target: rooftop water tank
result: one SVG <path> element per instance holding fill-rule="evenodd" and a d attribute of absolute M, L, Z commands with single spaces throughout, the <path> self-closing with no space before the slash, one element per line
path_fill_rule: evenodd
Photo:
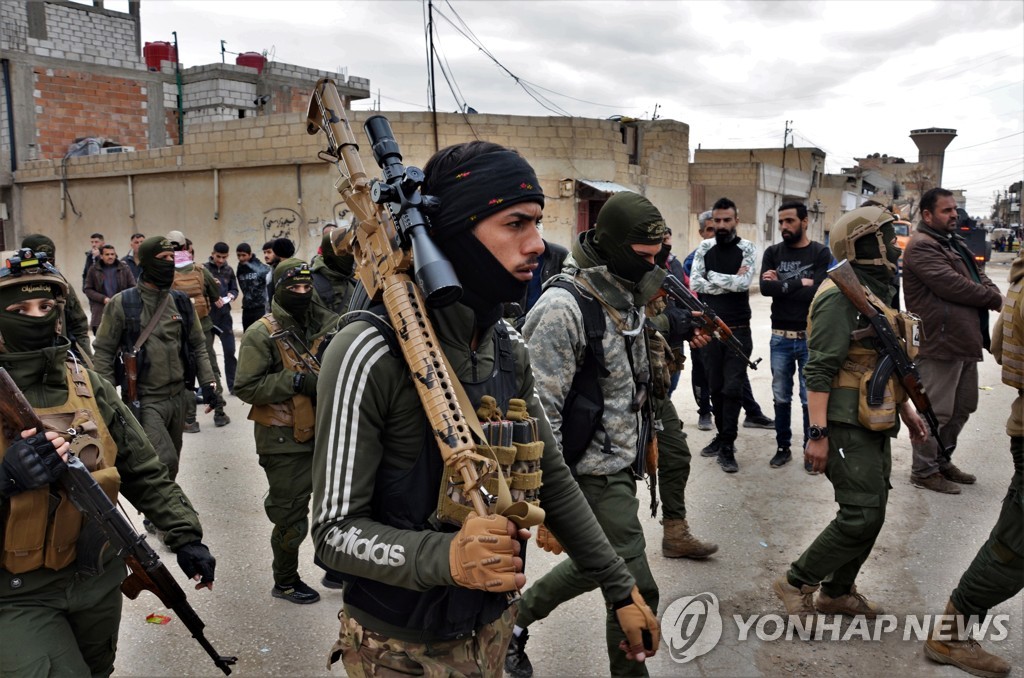
<path fill-rule="evenodd" d="M 245 66 L 255 68 L 259 74 L 261 73 L 266 63 L 266 58 L 260 52 L 243 52 L 245 53 L 238 54 L 235 61 L 237 65 Z"/>
<path fill-rule="evenodd" d="M 147 68 L 151 71 L 160 71 L 160 61 L 165 61 L 176 62 L 176 51 L 172 43 L 160 41 L 154 42 L 146 42 L 143 51 Z"/>

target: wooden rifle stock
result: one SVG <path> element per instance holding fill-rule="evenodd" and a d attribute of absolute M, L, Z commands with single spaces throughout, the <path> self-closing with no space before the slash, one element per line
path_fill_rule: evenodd
<path fill-rule="evenodd" d="M 405 178 L 394 174 L 402 169 L 397 149 L 389 155 L 390 162 L 385 170 L 387 183 L 367 179 L 352 131 L 334 82 L 326 78 L 318 81 L 311 96 L 307 117 L 307 133 L 325 132 L 328 148 L 319 155 L 337 166 L 340 176 L 335 186 L 359 223 L 349 234 L 339 234 L 332 241 L 336 249 L 350 246 L 356 262 L 356 272 L 371 299 L 383 302 L 417 389 L 419 397 L 445 463 L 459 473 L 464 483 L 463 493 L 469 497 L 477 514 L 484 515 L 495 511 L 482 493 L 482 476 L 495 467 L 495 462 L 478 454 L 465 418 L 448 364 L 428 316 L 422 293 L 410 274 L 413 269 L 412 250 L 408 229 L 399 231 L 395 224 L 415 221 L 397 202 L 381 197 L 386 194 L 401 193 L 403 207 L 409 202 L 418 208 L 419 190 L 407 180 L 416 168 L 409 168 Z"/>
<path fill-rule="evenodd" d="M 663 291 L 673 299 L 680 303 L 693 313 L 698 313 L 702 315 L 693 317 L 693 321 L 699 323 L 706 332 L 725 344 L 738 355 L 743 358 L 749 368 L 755 370 L 762 359 L 752 360 L 727 324 L 706 304 L 701 301 L 673 275 L 669 274 L 665 278 L 662 284 Z"/>
<path fill-rule="evenodd" d="M 136 419 L 141 420 L 141 404 L 138 392 L 138 354 L 134 349 L 122 351 L 121 357 L 124 369 L 124 398 Z"/>
<path fill-rule="evenodd" d="M 940 424 L 935 414 L 916 366 L 906 353 L 884 314 L 872 304 L 848 260 L 844 260 L 828 270 L 828 276 L 859 313 L 869 320 L 874 331 L 874 343 L 881 356 L 876 371 L 878 377 L 885 379 L 894 371 L 920 415 L 925 419 L 942 455 L 949 460 L 953 447 L 944 445 L 939 430 Z"/>
<path fill-rule="evenodd" d="M 61 475 L 60 481 L 72 503 L 92 523 L 98 527 L 129 566 L 131 573 L 122 583 L 121 588 L 126 598 L 135 599 L 143 589 L 151 591 L 170 609 L 175 613 L 220 669 L 228 676 L 231 672 L 230 666 L 238 662 L 236 657 L 219 655 L 203 633 L 205 625 L 188 602 L 185 593 L 155 552 L 108 497 L 78 457 L 68 455 L 68 471 Z M 23 430 L 34 428 L 39 432 L 45 431 L 45 426 L 5 369 L 0 367 L 0 414 L 7 429 L 17 435 Z M 62 434 L 72 438 L 76 433 L 70 429 Z"/>

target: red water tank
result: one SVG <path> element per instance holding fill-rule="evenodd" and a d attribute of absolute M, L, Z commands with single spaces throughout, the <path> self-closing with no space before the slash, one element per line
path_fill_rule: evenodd
<path fill-rule="evenodd" d="M 147 67 L 151 71 L 160 71 L 160 61 L 176 62 L 176 50 L 172 43 L 160 41 L 154 42 L 146 42 L 144 46 L 144 57 Z"/>
<path fill-rule="evenodd" d="M 266 63 L 266 59 L 261 53 L 255 52 L 245 52 L 237 55 L 236 60 L 236 65 L 251 67 L 256 69 L 258 73 L 261 73 Z"/>

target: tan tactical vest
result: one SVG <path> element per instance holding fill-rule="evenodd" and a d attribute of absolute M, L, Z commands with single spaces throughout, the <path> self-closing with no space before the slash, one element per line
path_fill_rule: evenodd
<path fill-rule="evenodd" d="M 53 570 L 60 570 L 75 562 L 76 546 L 82 526 L 83 516 L 71 502 L 63 488 L 52 485 L 12 495 L 1 518 L 3 549 L 0 555 L 0 566 L 14 574 L 29 572 L 43 567 Z M 34 409 L 49 430 L 64 433 L 73 428 L 78 434 L 70 448 L 83 462 L 112 501 L 116 501 L 121 480 L 115 465 L 117 448 L 100 413 L 88 375 L 79 365 L 69 362 L 66 366 L 68 390 L 68 399 L 62 406 Z M 8 447 L 7 438 L 0 435 L 0 460 Z"/>
<path fill-rule="evenodd" d="M 265 426 L 292 427 L 294 440 L 298 443 L 305 443 L 313 438 L 315 427 L 315 409 L 311 399 L 306 395 L 296 394 L 286 401 L 259 405 L 252 405 L 248 417 L 252 421 Z M 297 372 L 310 373 L 311 369 L 300 358 L 284 339 L 277 339 L 276 342 L 284 369 Z M 280 324 L 270 313 L 260 319 L 272 336 L 283 329 Z M 315 339 L 309 349 L 315 356 L 325 337 L 321 336 Z M 313 362 L 312 374 L 318 374 L 319 370 Z"/>
<path fill-rule="evenodd" d="M 1006 296 L 1002 311 L 1002 353 L 1001 357 L 1002 371 L 1001 375 L 1003 383 L 1019 390 L 1024 388 L 1024 338 L 1016 330 L 1014 316 L 1021 313 L 1020 305 L 1024 302 L 1024 280 L 1019 280 L 1011 285 Z"/>
<path fill-rule="evenodd" d="M 190 297 L 200 320 L 208 316 L 210 312 L 210 304 L 205 292 L 205 278 L 201 269 L 197 266 L 193 266 L 193 271 L 186 273 L 176 270 L 172 288 L 184 292 Z"/>
<path fill-rule="evenodd" d="M 833 379 L 831 387 L 859 391 L 858 417 L 860 424 L 869 430 L 882 431 L 890 429 L 897 423 L 897 406 L 909 398 L 895 371 L 886 384 L 882 406 L 872 407 L 867 403 L 868 386 L 880 356 L 875 348 L 864 345 L 861 340 L 852 340 L 847 355 L 840 370 Z M 915 316 L 893 310 L 866 287 L 862 286 L 869 301 L 882 312 L 911 359 L 916 356 L 919 345 Z M 835 287 L 833 281 L 827 279 L 819 288 L 816 297 Z M 811 335 L 811 321 L 809 315 L 807 333 Z"/>

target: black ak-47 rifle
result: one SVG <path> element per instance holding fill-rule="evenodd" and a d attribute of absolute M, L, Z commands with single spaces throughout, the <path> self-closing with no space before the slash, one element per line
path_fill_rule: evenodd
<path fill-rule="evenodd" d="M 875 407 L 880 406 L 883 401 L 886 384 L 894 372 L 921 416 L 925 419 L 943 457 L 948 461 L 955 446 L 946 446 L 940 437 L 939 424 L 914 362 L 910 359 L 883 313 L 871 303 L 849 262 L 845 259 L 828 270 L 828 276 L 840 291 L 869 322 L 873 332 L 873 340 L 880 357 L 868 386 L 868 404 Z"/>
<path fill-rule="evenodd" d="M 359 224 L 347 233 L 337 229 L 331 239 L 336 251 L 351 250 L 356 261 L 356 273 L 371 300 L 383 301 L 445 464 L 463 480 L 462 494 L 469 498 L 478 516 L 499 511 L 525 528 L 543 520 L 543 514 L 536 506 L 532 512 L 517 504 L 517 512 L 504 511 L 505 498 L 488 496 L 482 484 L 483 477 L 495 469 L 495 461 L 479 454 L 470 431 L 482 436 L 465 417 L 461 386 L 453 374 L 427 314 L 427 306 L 442 307 L 458 300 L 462 289 L 451 265 L 429 237 L 425 211 L 437 205 L 437 200 L 419 192 L 424 178 L 423 170 L 402 165 L 403 158 L 387 119 L 377 114 L 368 118 L 363 126 L 384 179 L 369 179 L 365 173 L 356 142 L 334 82 L 326 78 L 316 82 L 307 111 L 307 133 L 325 133 L 327 148 L 318 155 L 336 166 L 340 174 L 336 187 Z"/>
<path fill-rule="evenodd" d="M 68 470 L 59 479 L 72 503 L 87 519 L 91 525 L 97 527 L 130 568 L 131 574 L 121 583 L 121 590 L 128 599 L 136 599 L 143 589 L 153 592 L 165 606 L 173 611 L 225 675 L 231 675 L 230 666 L 238 662 L 236 657 L 219 655 L 203 633 L 204 623 L 188 602 L 185 593 L 155 552 L 109 498 L 80 459 L 70 454 L 67 461 Z M 0 368 L 0 417 L 8 429 L 17 432 L 33 428 L 40 432 L 46 430 L 43 423 L 5 369 Z M 74 436 L 74 431 L 68 431 L 64 436 Z"/>
<path fill-rule="evenodd" d="M 701 314 L 693 317 L 693 321 L 700 324 L 706 332 L 725 344 L 738 355 L 743 358 L 749 368 L 755 370 L 762 359 L 751 361 L 750 355 L 746 353 L 743 346 L 726 323 L 706 304 L 701 301 L 673 275 L 669 274 L 665 278 L 662 284 L 662 289 L 673 299 L 679 302 L 693 313 Z"/>

